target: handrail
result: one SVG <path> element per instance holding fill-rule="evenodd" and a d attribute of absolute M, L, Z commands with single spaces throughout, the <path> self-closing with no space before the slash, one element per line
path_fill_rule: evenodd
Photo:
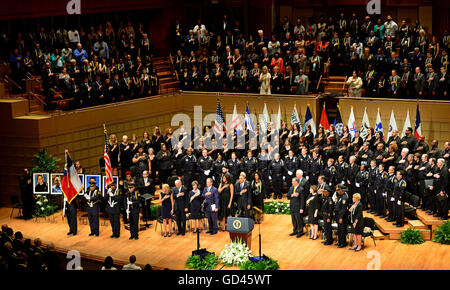
<path fill-rule="evenodd" d="M 348 80 L 348 76 L 347 75 L 343 84 L 342 91 L 347 93 L 348 96 L 348 87 L 347 90 L 345 89 L 347 80 Z"/>
<path fill-rule="evenodd" d="M 11 78 L 7 75 L 5 75 L 5 79 L 7 79 L 9 83 L 13 84 L 15 86 L 21 91 L 23 91 L 22 87 L 19 85 Z"/>
<path fill-rule="evenodd" d="M 174 71 L 176 78 L 176 80 L 179 81 L 179 78 L 177 70 L 175 70 L 175 67 L 173 62 L 173 58 L 171 54 L 169 54 L 169 58 L 171 66 L 172 74 Z"/>
<path fill-rule="evenodd" d="M 41 96 L 32 92 L 30 92 L 29 95 L 34 99 L 41 103 L 43 105 L 45 105 L 45 101 L 40 97 Z"/>
<path fill-rule="evenodd" d="M 316 91 L 320 90 L 319 89 L 322 78 L 323 75 L 321 75 L 319 79 L 319 81 L 316 88 Z"/>

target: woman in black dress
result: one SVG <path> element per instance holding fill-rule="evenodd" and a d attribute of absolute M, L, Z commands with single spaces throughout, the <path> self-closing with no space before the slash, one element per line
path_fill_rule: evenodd
<path fill-rule="evenodd" d="M 118 160 L 119 152 L 119 147 L 116 135 L 115 134 L 111 134 L 109 137 L 109 143 L 108 147 L 111 166 L 113 175 L 117 175 L 118 173 L 118 168 L 119 158 Z"/>
<path fill-rule="evenodd" d="M 310 225 L 311 229 L 309 238 L 315 240 L 317 239 L 318 225 L 319 217 L 318 219 L 318 214 L 321 204 L 320 198 L 318 193 L 317 192 L 317 186 L 313 184 L 310 188 L 310 193 L 306 201 L 306 205 L 308 206 L 308 222 Z"/>
<path fill-rule="evenodd" d="M 225 227 L 226 223 L 225 219 L 229 216 L 231 216 L 233 212 L 233 206 L 234 186 L 232 183 L 230 174 L 226 173 L 228 174 L 223 175 L 220 184 L 218 188 L 219 198 L 219 208 L 218 219 L 220 222 L 221 230 L 225 232 Z"/>
<path fill-rule="evenodd" d="M 192 182 L 192 189 L 190 193 L 189 192 L 190 206 L 190 219 L 193 220 L 194 226 L 193 233 L 196 233 L 197 231 L 201 232 L 200 225 L 200 221 L 202 217 L 201 213 L 202 209 L 202 204 L 203 200 L 201 192 L 198 187 L 198 183 L 196 180 Z"/>
<path fill-rule="evenodd" d="M 263 212 L 264 206 L 264 198 L 266 194 L 265 190 L 266 188 L 265 184 L 261 177 L 259 173 L 255 173 L 254 176 L 253 180 L 251 183 L 252 201 L 252 205 L 257 208 L 261 210 L 261 212 Z M 259 214 L 254 213 L 254 217 L 255 223 L 259 224 L 261 221 L 262 213 L 257 213 Z"/>
<path fill-rule="evenodd" d="M 307 139 L 307 142 L 310 148 L 311 147 L 313 146 L 314 137 L 314 133 L 313 135 L 312 129 L 310 124 L 309 123 L 306 127 L 305 133 L 304 131 L 302 135 L 303 136 Z"/>
<path fill-rule="evenodd" d="M 119 146 L 120 153 L 119 156 L 119 161 L 121 165 L 121 179 L 124 180 L 126 176 L 125 173 L 130 170 L 132 163 L 132 159 L 133 155 L 131 146 L 128 142 L 128 137 L 129 136 L 125 135 L 122 138 L 122 142 Z"/>
<path fill-rule="evenodd" d="M 362 235 L 364 228 L 363 211 L 363 207 L 360 201 L 362 199 L 361 198 L 360 194 L 356 193 L 353 196 L 353 205 L 352 205 L 349 210 L 352 229 L 354 236 L 353 242 L 354 241 L 353 247 L 349 248 L 351 250 L 360 251 L 362 246 Z"/>
<path fill-rule="evenodd" d="M 169 177 L 172 166 L 172 161 L 170 152 L 167 149 L 166 145 L 163 142 L 161 145 L 161 150 L 156 154 L 156 158 L 158 162 L 159 172 L 159 176 L 160 180 L 163 184 L 167 182 L 167 178 Z"/>
<path fill-rule="evenodd" d="M 148 150 L 148 158 L 150 162 L 150 169 L 151 169 L 149 173 L 151 178 L 152 178 L 154 181 L 157 174 L 158 174 L 158 170 L 156 156 L 152 147 L 151 146 Z"/>
<path fill-rule="evenodd" d="M 134 166 L 133 167 L 133 175 L 137 178 L 142 176 L 143 171 L 151 171 L 151 163 L 149 159 L 147 154 L 145 153 L 143 148 L 139 144 L 138 149 L 138 151 L 133 157 L 132 161 Z"/>
<path fill-rule="evenodd" d="M 143 138 L 140 142 L 140 145 L 144 148 L 144 152 L 148 152 L 150 147 L 152 147 L 152 141 L 148 132 L 146 131 L 145 130 L 143 134 Z"/>
<path fill-rule="evenodd" d="M 161 216 L 163 220 L 163 229 L 164 233 L 163 236 L 166 237 L 171 237 L 172 233 L 172 217 L 173 213 L 174 203 L 173 195 L 171 194 L 170 187 L 167 183 L 162 186 L 162 191 L 160 194 L 161 212 Z M 167 227 L 168 224 L 168 229 Z"/>

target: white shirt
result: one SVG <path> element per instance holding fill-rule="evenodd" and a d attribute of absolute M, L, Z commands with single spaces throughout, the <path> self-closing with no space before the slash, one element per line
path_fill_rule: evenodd
<path fill-rule="evenodd" d="M 122 270 L 141 270 L 141 267 L 138 266 L 133 263 L 129 263 L 129 264 L 123 266 Z"/>

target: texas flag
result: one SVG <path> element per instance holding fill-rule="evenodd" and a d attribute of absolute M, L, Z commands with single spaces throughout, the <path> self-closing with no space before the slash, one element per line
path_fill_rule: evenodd
<path fill-rule="evenodd" d="M 69 153 L 67 149 L 65 152 L 66 157 L 66 161 L 63 179 L 62 180 L 61 189 L 65 197 L 69 204 L 70 204 L 73 200 L 83 188 L 83 186 L 74 165 L 72 161 Z"/>
<path fill-rule="evenodd" d="M 419 109 L 419 105 L 417 104 L 416 114 L 415 129 L 414 135 L 417 139 L 418 140 L 420 139 L 421 131 L 421 122 Z"/>

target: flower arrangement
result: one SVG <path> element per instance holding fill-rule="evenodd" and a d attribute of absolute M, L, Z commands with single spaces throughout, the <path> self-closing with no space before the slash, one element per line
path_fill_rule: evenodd
<path fill-rule="evenodd" d="M 212 270 L 216 268 L 218 263 L 218 257 L 217 257 L 213 254 L 209 254 L 203 257 L 199 255 L 194 255 L 189 257 L 186 262 L 185 265 L 187 269 L 200 270 Z"/>
<path fill-rule="evenodd" d="M 409 228 L 408 229 L 401 233 L 401 242 L 405 244 L 421 244 L 425 242 L 421 235 L 421 233 L 417 230 Z"/>
<path fill-rule="evenodd" d="M 446 222 L 436 228 L 435 232 L 435 236 L 433 239 L 434 242 L 438 242 L 438 243 L 450 245 L 450 221 L 446 221 Z"/>
<path fill-rule="evenodd" d="M 35 215 L 38 217 L 44 217 L 49 216 L 56 212 L 58 208 L 58 206 L 50 199 L 45 195 L 36 195 L 35 198 L 36 198 L 35 207 Z"/>
<path fill-rule="evenodd" d="M 219 258 L 222 263 L 228 266 L 233 266 L 240 265 L 248 261 L 251 255 L 251 251 L 247 246 L 246 244 L 239 240 L 235 241 L 233 241 L 229 244 L 225 245 L 225 249 L 220 253 Z"/>
<path fill-rule="evenodd" d="M 241 265 L 240 264 L 240 269 L 243 270 L 277 270 L 280 268 L 278 263 L 277 260 L 271 259 L 273 258 L 267 258 L 269 259 L 262 260 L 255 262 L 253 262 L 250 260 L 247 261 Z"/>
<path fill-rule="evenodd" d="M 269 214 L 290 214 L 290 210 L 289 203 L 284 202 L 273 201 L 266 203 L 264 206 L 264 213 Z"/>

